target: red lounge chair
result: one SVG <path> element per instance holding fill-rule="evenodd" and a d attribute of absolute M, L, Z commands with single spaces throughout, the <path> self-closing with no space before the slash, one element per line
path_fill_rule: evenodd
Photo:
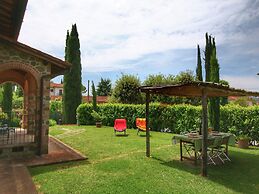
<path fill-rule="evenodd" d="M 136 118 L 136 126 L 138 129 L 137 135 L 138 134 L 139 134 L 140 131 L 146 132 L 146 119 L 144 118 Z"/>
<path fill-rule="evenodd" d="M 126 123 L 126 119 L 115 119 L 114 126 L 114 132 L 116 136 L 116 132 L 124 132 L 125 136 L 126 135 L 126 131 L 127 127 Z"/>

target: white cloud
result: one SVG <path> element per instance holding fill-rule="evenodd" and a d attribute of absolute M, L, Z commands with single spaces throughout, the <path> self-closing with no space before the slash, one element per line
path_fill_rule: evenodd
<path fill-rule="evenodd" d="M 242 12 L 247 4 L 242 0 L 217 1 L 195 0 L 184 1 L 178 0 L 90 0 L 78 0 L 74 1 L 54 0 L 41 0 L 41 2 L 34 0 L 30 0 L 28 6 L 19 40 L 51 54 L 63 57 L 64 44 L 67 29 L 71 28 L 71 24 L 77 23 L 80 38 L 83 69 L 92 72 L 98 72 L 116 70 L 120 70 L 131 68 L 123 65 L 122 61 L 137 59 L 149 54 L 163 52 L 174 49 L 195 48 L 197 43 L 204 43 L 204 33 L 208 31 L 217 37 L 217 43 L 222 44 L 227 40 L 225 32 L 250 19 L 249 13 Z"/>
<path fill-rule="evenodd" d="M 259 76 L 256 75 L 257 72 L 254 72 L 254 75 L 250 76 L 222 76 L 222 79 L 227 80 L 229 82 L 230 86 L 239 89 L 245 89 L 251 91 L 258 91 L 259 85 Z"/>

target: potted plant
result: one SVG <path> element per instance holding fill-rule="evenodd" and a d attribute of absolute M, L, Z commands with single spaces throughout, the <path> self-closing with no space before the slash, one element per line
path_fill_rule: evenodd
<path fill-rule="evenodd" d="M 244 134 L 240 134 L 237 138 L 238 142 L 238 147 L 240 148 L 247 149 L 249 147 L 249 143 L 250 139 L 248 135 Z"/>
<path fill-rule="evenodd" d="M 93 110 L 91 114 L 91 115 L 94 119 L 96 123 L 96 127 L 99 128 L 102 126 L 102 120 L 105 118 L 97 112 Z"/>

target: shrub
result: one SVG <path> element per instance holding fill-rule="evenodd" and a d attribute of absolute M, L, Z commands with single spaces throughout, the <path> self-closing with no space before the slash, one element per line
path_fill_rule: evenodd
<path fill-rule="evenodd" d="M 0 112 L 0 125 L 2 125 L 6 123 L 8 118 L 7 114 L 2 112 Z"/>
<path fill-rule="evenodd" d="M 93 110 L 93 108 L 92 104 L 86 103 L 85 104 L 81 104 L 77 109 L 77 120 L 79 121 L 76 121 L 82 125 L 91 125 L 95 124 L 95 122 L 91 114 Z"/>
<path fill-rule="evenodd" d="M 53 126 L 57 125 L 57 122 L 55 120 L 51 119 L 49 119 L 49 126 Z"/>
<path fill-rule="evenodd" d="M 23 109 L 23 104 L 24 98 L 23 97 L 19 97 L 15 96 L 13 97 L 13 101 L 12 108 L 15 109 Z"/>
<path fill-rule="evenodd" d="M 101 115 L 97 112 L 93 110 L 91 114 L 91 115 L 95 121 L 96 122 L 101 122 L 104 118 L 105 117 Z"/>
<path fill-rule="evenodd" d="M 242 107 L 238 105 L 226 105 L 228 106 L 223 106 L 222 105 L 220 115 L 221 113 L 220 127 L 221 131 L 227 132 L 230 131 L 233 133 L 237 136 L 241 135 L 240 134 L 249 136 L 252 140 L 259 140 L 259 116 L 258 118 L 259 112 L 259 106 Z"/>
<path fill-rule="evenodd" d="M 150 125 L 151 129 L 155 131 L 159 131 L 162 129 L 169 128 L 174 133 L 184 133 L 188 131 L 198 130 L 201 126 L 201 106 L 183 105 L 169 105 L 171 106 L 155 103 L 150 103 Z M 246 107 L 226 105 L 227 106 L 221 106 L 220 125 L 220 131 L 225 132 L 231 132 L 237 136 L 241 134 L 247 135 L 253 140 L 259 141 L 259 106 Z M 140 118 L 145 117 L 145 105 L 119 104 L 101 104 L 97 107 L 100 114 L 106 116 L 103 120 L 103 124 L 109 126 L 113 126 L 115 118 L 124 118 L 127 120 L 127 124 L 128 128 L 136 128 L 135 122 L 138 117 Z M 81 104 L 77 110 L 78 117 L 80 124 L 84 125 L 89 125 L 96 124 L 91 114 L 93 110 L 91 104 Z"/>
<path fill-rule="evenodd" d="M 11 119 L 10 126 L 15 127 L 20 127 L 20 125 L 21 119 L 16 116 L 15 116 Z"/>
<path fill-rule="evenodd" d="M 55 120 L 57 122 L 59 122 L 60 119 L 62 119 L 62 101 L 54 100 L 55 101 L 50 101 L 50 116 L 49 114 L 50 119 Z"/>

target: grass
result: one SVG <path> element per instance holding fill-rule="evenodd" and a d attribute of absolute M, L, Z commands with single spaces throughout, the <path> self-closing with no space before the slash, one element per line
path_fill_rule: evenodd
<path fill-rule="evenodd" d="M 151 141 L 151 158 L 145 157 L 145 135 L 137 136 L 136 130 L 127 130 L 128 136 L 114 136 L 113 128 L 109 127 L 97 128 L 93 126 L 57 126 L 51 128 L 50 133 L 87 156 L 89 159 L 85 161 L 31 168 L 30 171 L 38 188 L 39 192 L 48 193 L 259 193 L 259 149 L 255 148 L 243 150 L 233 147 L 230 148 L 230 156 L 233 161 L 223 165 L 209 167 L 209 175 L 207 179 L 200 176 L 200 167 L 191 165 L 188 163 L 179 161 L 179 144 L 172 145 L 171 140 L 173 134 L 168 134 L 156 132 L 152 132 Z"/>

